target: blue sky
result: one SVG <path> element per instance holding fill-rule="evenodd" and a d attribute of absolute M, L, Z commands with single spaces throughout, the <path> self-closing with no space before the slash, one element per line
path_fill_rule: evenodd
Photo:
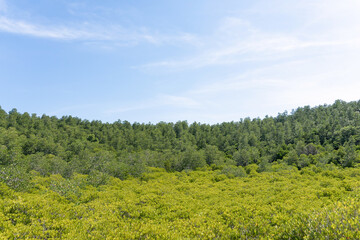
<path fill-rule="evenodd" d="M 119 119 L 134 122 L 174 122 L 181 120 L 215 123 L 272 115 L 306 105 L 332 104 L 337 98 L 348 101 L 360 100 L 360 0 L 271 0 L 253 0 L 249 1 L 227 0 L 218 1 L 210 0 L 135 1 L 55 0 L 0 0 L 0 106 L 7 111 L 16 108 L 21 112 L 61 116 L 70 115 L 85 119 L 112 122 Z"/>

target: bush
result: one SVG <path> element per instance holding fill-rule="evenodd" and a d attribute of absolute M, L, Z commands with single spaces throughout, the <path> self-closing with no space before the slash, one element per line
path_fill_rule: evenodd
<path fill-rule="evenodd" d="M 97 187 L 101 185 L 103 185 L 107 183 L 109 179 L 109 175 L 105 173 L 96 170 L 92 170 L 87 177 L 87 180 L 88 184 L 93 185 L 91 186 Z"/>
<path fill-rule="evenodd" d="M 32 185 L 31 180 L 31 175 L 25 171 L 25 169 L 18 167 L 14 166 L 11 166 L 7 167 L 3 167 L 0 171 L 0 181 L 4 183 L 8 186 L 16 191 L 26 191 L 30 189 Z"/>
<path fill-rule="evenodd" d="M 225 167 L 221 170 L 221 173 L 226 175 L 228 178 L 241 177 L 246 177 L 247 175 L 243 167 L 239 166 L 238 167 L 231 165 L 227 166 L 223 166 Z"/>
<path fill-rule="evenodd" d="M 81 193 L 79 188 L 79 184 L 77 181 L 73 181 L 68 179 L 64 179 L 62 176 L 58 175 L 54 175 L 50 176 L 50 189 L 55 192 L 64 197 L 68 200 L 71 201 L 75 201 L 80 197 Z"/>

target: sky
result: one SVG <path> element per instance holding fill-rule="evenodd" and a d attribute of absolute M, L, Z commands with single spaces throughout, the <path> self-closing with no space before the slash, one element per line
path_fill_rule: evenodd
<path fill-rule="evenodd" d="M 6 111 L 16 108 L 21 113 L 26 112 L 60 117 L 69 115 L 89 120 L 100 120 L 104 122 L 113 122 L 118 120 L 143 123 L 172 122 L 183 120 L 212 124 L 239 120 L 246 117 L 254 118 L 272 116 L 306 105 L 315 106 L 332 103 L 336 100 L 353 101 L 360 100 L 360 0 L 243 0 L 152 0 L 123 1 L 115 0 L 98 1 L 92 0 L 0 0 L 0 107 Z"/>

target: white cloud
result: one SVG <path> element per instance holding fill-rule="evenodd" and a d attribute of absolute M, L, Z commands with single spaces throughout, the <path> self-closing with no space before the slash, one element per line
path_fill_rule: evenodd
<path fill-rule="evenodd" d="M 222 19 L 213 34 L 200 38 L 205 45 L 200 52 L 181 59 L 169 59 L 140 66 L 138 68 L 149 71 L 159 71 L 163 69 L 177 71 L 183 71 L 189 69 L 195 69 L 213 66 L 231 65 L 257 61 L 272 61 L 276 59 L 300 58 L 304 55 L 324 53 L 346 49 L 359 48 L 360 44 L 360 17 L 358 13 L 360 9 L 360 1 L 353 0 L 338 1 L 334 0 L 304 1 L 291 1 L 277 0 L 270 3 L 266 1 L 259 1 L 252 10 L 252 15 L 247 16 L 246 20 L 238 16 L 229 16 Z M 256 23 L 252 23 L 251 19 L 261 18 L 268 19 L 271 23 L 271 17 L 283 16 L 285 22 L 290 16 L 295 19 L 291 30 L 275 26 L 271 31 Z M 274 20 L 274 24 L 279 23 Z"/>
<path fill-rule="evenodd" d="M 244 41 L 239 40 L 238 42 L 226 47 L 210 49 L 199 55 L 181 60 L 169 60 L 146 64 L 138 67 L 137 68 L 151 71 L 164 69 L 168 70 L 181 71 L 189 69 L 197 69 L 211 66 L 232 65 L 241 63 L 261 61 L 266 60 L 266 61 L 271 60 L 284 59 L 305 53 L 304 51 L 323 50 L 328 51 L 329 48 L 334 47 L 360 47 L 360 38 L 340 41 L 305 41 L 288 36 L 264 36 L 252 36 L 251 38 Z"/>
<path fill-rule="evenodd" d="M 334 1 L 336 0 L 302 1 L 275 0 L 270 2 L 266 1 L 259 1 L 254 8 L 248 11 L 251 16 L 234 17 L 230 16 L 222 19 L 212 35 L 202 37 L 205 46 L 197 53 L 182 59 L 170 59 L 141 66 L 145 71 L 160 72 L 166 70 L 185 72 L 196 69 L 204 71 L 209 70 L 214 66 L 224 66 L 226 70 L 217 69 L 217 74 L 206 83 L 178 94 L 179 98 L 183 97 L 191 99 L 203 107 L 196 111 L 190 109 L 183 118 L 191 120 L 196 116 L 196 120 L 211 122 L 229 121 L 248 116 L 255 117 L 268 114 L 275 115 L 279 112 L 306 105 L 313 106 L 326 103 L 331 104 L 337 99 L 342 99 L 348 101 L 359 99 L 360 77 L 360 26 L 360 2 L 356 0 Z M 274 20 L 274 24 L 286 21 L 291 21 L 288 26 L 272 26 L 268 29 L 252 19 L 263 16 L 272 21 L 271 17 L 279 16 L 280 20 Z"/>
<path fill-rule="evenodd" d="M 195 121 L 210 123 L 237 120 L 248 116 L 253 117 L 263 117 L 267 115 L 276 116 L 278 112 L 289 111 L 298 107 L 307 105 L 314 106 L 321 104 L 331 104 L 337 99 L 348 101 L 359 100 L 358 88 L 360 90 L 360 64 L 359 51 L 342 55 L 335 51 L 325 54 L 313 55 L 309 58 L 304 58 L 281 62 L 252 70 L 247 71 L 236 76 L 225 79 L 216 79 L 207 84 L 205 83 L 176 95 L 176 104 L 172 104 L 173 111 L 169 111 L 163 116 L 158 116 L 161 120 L 174 121 L 181 119 L 186 119 L 190 122 Z M 153 104 L 144 109 L 158 110 L 162 105 Z M 188 101 L 196 103 L 193 107 Z"/>
<path fill-rule="evenodd" d="M 0 17 L 0 31 L 7 32 L 15 34 L 28 35 L 36 37 L 52 38 L 57 39 L 84 39 L 99 38 L 96 34 L 88 32 L 81 30 L 73 29 L 65 27 L 60 27 L 56 28 L 46 27 L 39 25 L 32 24 L 27 22 L 14 20 L 4 17 Z M 102 40 L 108 39 L 106 35 L 105 36 L 101 36 Z"/>
<path fill-rule="evenodd" d="M 67 40 L 94 41 L 103 41 L 112 42 L 118 45 L 136 44 L 140 42 L 145 42 L 156 45 L 181 43 L 192 44 L 197 42 L 196 37 L 188 33 L 180 33 L 176 35 L 169 35 L 157 33 L 153 33 L 145 28 L 134 30 L 126 29 L 118 25 L 107 26 L 105 27 L 101 25 L 88 23 L 80 24 L 73 24 L 73 26 L 66 25 L 58 26 L 51 26 L 32 23 L 28 21 L 16 20 L 4 16 L 0 16 L 0 31 L 15 34 L 44 38 L 63 40 Z"/>
<path fill-rule="evenodd" d="M 111 41 L 120 44 L 146 42 L 154 45 L 184 43 L 188 43 L 198 46 L 191 54 L 181 58 L 166 56 L 163 61 L 153 62 L 137 68 L 157 73 L 167 71 L 182 72 L 191 87 L 186 91 L 171 94 L 163 93 L 144 101 L 123 103 L 104 111 L 104 115 L 111 117 L 120 115 L 128 119 L 128 116 L 147 114 L 155 120 L 175 121 L 182 119 L 212 123 L 235 120 L 248 116 L 253 117 L 276 114 L 299 106 L 332 103 L 335 99 L 354 100 L 359 99 L 360 80 L 360 17 L 360 2 L 356 0 L 305 0 L 301 1 L 291 0 L 261 0 L 244 14 L 233 14 L 223 17 L 211 33 L 199 37 L 186 33 L 169 35 L 146 29 L 129 30 L 116 25 L 104 27 L 94 24 L 51 26 L 3 17 L 0 17 L 0 31 L 37 37 L 67 40 L 83 40 L 89 44 L 98 44 L 98 41 Z M 203 81 L 199 83 L 197 78 L 208 70 L 212 71 L 217 65 L 225 68 L 216 68 L 214 76 L 210 76 L 208 82 Z M 194 69 L 198 71 L 196 76 L 191 75 Z M 0 0 L 0 9 L 5 2 Z M 156 112 L 157 116 L 151 115 L 150 112 Z M 267 20 L 272 23 L 264 24 Z"/>

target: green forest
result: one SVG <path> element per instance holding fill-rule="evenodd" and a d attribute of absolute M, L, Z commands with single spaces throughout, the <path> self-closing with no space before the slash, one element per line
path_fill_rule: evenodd
<path fill-rule="evenodd" d="M 119 121 L 112 123 L 85 120 L 70 116 L 58 117 L 25 113 L 20 113 L 15 109 L 8 112 L 0 108 L 0 239 L 359 239 L 360 188 L 360 101 L 348 102 L 338 100 L 333 104 L 314 107 L 307 106 L 279 114 L 275 117 L 247 118 L 234 122 L 226 122 L 212 125 L 194 122 L 179 121 L 175 123 L 160 122 L 156 124 Z"/>

